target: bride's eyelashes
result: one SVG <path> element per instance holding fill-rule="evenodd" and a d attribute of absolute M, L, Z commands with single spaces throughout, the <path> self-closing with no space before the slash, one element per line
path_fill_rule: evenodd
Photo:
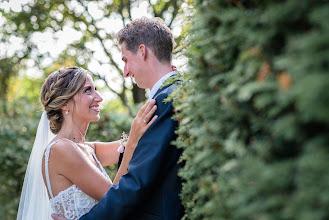
<path fill-rule="evenodd" d="M 87 92 L 91 92 L 92 88 L 93 87 L 90 86 L 86 87 L 84 92 L 87 93 Z M 94 87 L 94 90 L 97 91 L 97 87 Z"/>
<path fill-rule="evenodd" d="M 86 93 L 91 91 L 91 87 L 87 87 L 85 90 L 85 94 Z"/>
<path fill-rule="evenodd" d="M 90 87 L 92 86 L 87 86 L 89 87 L 86 87 L 84 92 L 86 93 L 90 93 L 92 88 Z"/>

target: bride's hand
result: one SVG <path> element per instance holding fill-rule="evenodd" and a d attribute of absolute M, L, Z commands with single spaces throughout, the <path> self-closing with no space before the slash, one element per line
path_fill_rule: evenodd
<path fill-rule="evenodd" d="M 129 136 L 129 138 L 134 144 L 135 142 L 134 147 L 138 142 L 141 137 L 145 132 L 157 118 L 159 116 L 155 115 L 151 120 L 152 115 L 156 112 L 157 106 L 155 105 L 156 101 L 152 99 L 152 100 L 149 101 L 144 105 L 142 107 L 139 111 L 132 124 L 131 129 Z"/>

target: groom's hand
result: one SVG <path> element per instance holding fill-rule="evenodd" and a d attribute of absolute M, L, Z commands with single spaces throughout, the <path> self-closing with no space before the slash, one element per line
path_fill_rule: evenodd
<path fill-rule="evenodd" d="M 51 216 L 54 220 L 67 220 L 67 219 L 59 215 L 53 213 Z"/>

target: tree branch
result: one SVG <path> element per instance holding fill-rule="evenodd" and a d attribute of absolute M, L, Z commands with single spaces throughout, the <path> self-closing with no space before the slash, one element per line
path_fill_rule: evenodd
<path fill-rule="evenodd" d="M 171 1 L 173 2 L 174 6 L 174 10 L 172 14 L 172 18 L 168 26 L 171 27 L 173 22 L 176 17 L 178 13 L 179 7 L 176 0 Z"/>
<path fill-rule="evenodd" d="M 106 85 L 110 90 L 111 91 L 117 95 L 118 95 L 122 102 L 128 109 L 130 116 L 134 116 L 130 107 L 127 101 L 125 93 L 126 92 L 126 88 L 124 84 L 123 72 L 122 71 L 114 60 L 112 54 L 108 51 L 107 50 L 103 42 L 103 40 L 99 34 L 99 30 L 96 25 L 94 20 L 90 14 L 87 9 L 86 10 L 88 14 L 91 18 L 91 22 L 87 22 L 87 20 L 83 17 L 78 17 L 74 16 L 74 13 L 72 13 L 72 18 L 77 21 L 83 22 L 87 27 L 93 25 L 96 31 L 93 33 L 87 28 L 87 31 L 93 36 L 97 39 L 98 39 L 102 46 L 106 55 L 108 56 L 110 60 L 110 64 L 116 68 L 120 75 L 123 79 L 122 91 L 120 93 L 115 91 L 108 83 L 105 78 L 106 77 L 102 77 L 99 73 L 92 73 L 100 79 L 104 81 Z M 109 34 L 107 34 L 108 39 L 113 40 L 113 37 Z M 83 3 L 82 6 L 86 7 Z"/>

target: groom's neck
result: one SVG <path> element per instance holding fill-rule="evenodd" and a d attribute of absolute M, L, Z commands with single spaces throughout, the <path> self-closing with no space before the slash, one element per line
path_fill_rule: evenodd
<path fill-rule="evenodd" d="M 149 89 L 153 89 L 152 88 L 155 84 L 157 82 L 164 76 L 170 72 L 172 71 L 171 64 L 169 63 L 162 63 L 158 61 L 157 61 L 150 65 L 150 82 Z"/>

